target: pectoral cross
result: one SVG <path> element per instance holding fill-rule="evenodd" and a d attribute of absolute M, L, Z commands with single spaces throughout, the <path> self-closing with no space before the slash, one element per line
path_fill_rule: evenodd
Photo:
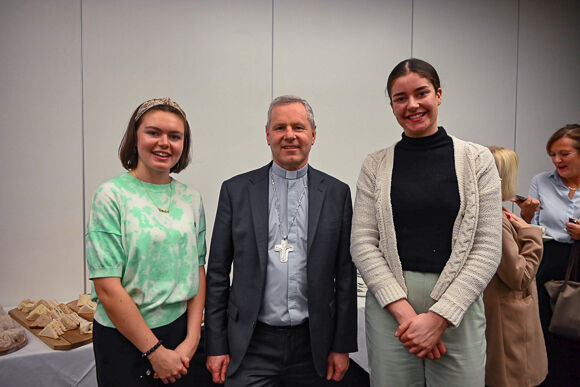
<path fill-rule="evenodd" d="M 288 240 L 285 238 L 283 238 L 280 244 L 276 245 L 275 246 L 275 250 L 276 252 L 280 252 L 280 262 L 284 263 L 288 261 L 288 256 L 289 252 L 293 251 L 293 247 L 289 244 L 288 245 Z"/>

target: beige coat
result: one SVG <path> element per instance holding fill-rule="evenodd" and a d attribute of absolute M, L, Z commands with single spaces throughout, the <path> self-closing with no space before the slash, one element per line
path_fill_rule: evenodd
<path fill-rule="evenodd" d="M 517 232 L 504 213 L 503 215 L 502 258 L 496 274 L 492 279 L 484 293 L 484 299 L 487 324 L 486 334 L 487 340 L 486 385 L 493 386 L 535 386 L 541 383 L 547 375 L 547 359 L 543 336 L 539 318 L 537 292 L 535 276 L 542 256 L 543 248 L 541 230 L 537 227 L 528 227 Z"/>

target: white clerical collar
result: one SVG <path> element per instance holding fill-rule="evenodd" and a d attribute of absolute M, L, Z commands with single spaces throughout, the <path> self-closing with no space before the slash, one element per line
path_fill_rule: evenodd
<path fill-rule="evenodd" d="M 280 166 L 275 162 L 272 162 L 272 172 L 276 175 L 282 178 L 289 179 L 297 179 L 302 177 L 306 175 L 308 168 L 308 164 L 298 170 L 294 171 L 289 171 L 285 169 Z"/>

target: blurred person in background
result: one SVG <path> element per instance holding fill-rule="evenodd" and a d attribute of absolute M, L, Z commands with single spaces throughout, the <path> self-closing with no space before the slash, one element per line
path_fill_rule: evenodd
<path fill-rule="evenodd" d="M 564 279 L 573 242 L 580 239 L 580 224 L 576 224 L 580 215 L 580 194 L 576 191 L 580 190 L 580 124 L 568 124 L 552 134 L 545 147 L 555 167 L 554 170 L 541 173 L 532 178 L 529 195 L 524 201 L 515 201 L 521 209 L 521 217 L 529 223 L 545 227 L 546 241 L 544 245 L 543 257 L 536 276 L 540 317 L 548 354 L 549 372 L 545 384 L 551 386 L 578 386 L 580 382 L 580 342 L 552 334 L 548 330 L 552 315 L 549 296 L 544 286 L 547 281 Z"/>
<path fill-rule="evenodd" d="M 538 311 L 537 291 L 535 277 L 543 253 L 542 232 L 541 227 L 533 226 L 503 207 L 502 224 L 502 258 L 497 271 L 484 292 L 484 299 L 486 318 L 487 357 L 486 366 L 486 385 L 493 387 L 538 386 L 545 378 L 548 370 L 546 351 Z M 516 193 L 517 183 L 518 156 L 512 149 L 490 146 L 502 183 L 502 201 L 510 201 Z"/>

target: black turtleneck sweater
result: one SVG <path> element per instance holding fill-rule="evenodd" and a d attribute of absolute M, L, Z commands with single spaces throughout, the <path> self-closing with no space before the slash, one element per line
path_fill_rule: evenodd
<path fill-rule="evenodd" d="M 412 138 L 402 134 L 402 140 L 395 146 L 391 193 L 391 201 L 397 240 L 397 247 L 403 270 L 422 272 L 441 273 L 451 253 L 453 225 L 460 207 L 460 199 L 454 161 L 453 143 L 443 127 L 439 127 L 437 133 L 426 137 Z"/>

